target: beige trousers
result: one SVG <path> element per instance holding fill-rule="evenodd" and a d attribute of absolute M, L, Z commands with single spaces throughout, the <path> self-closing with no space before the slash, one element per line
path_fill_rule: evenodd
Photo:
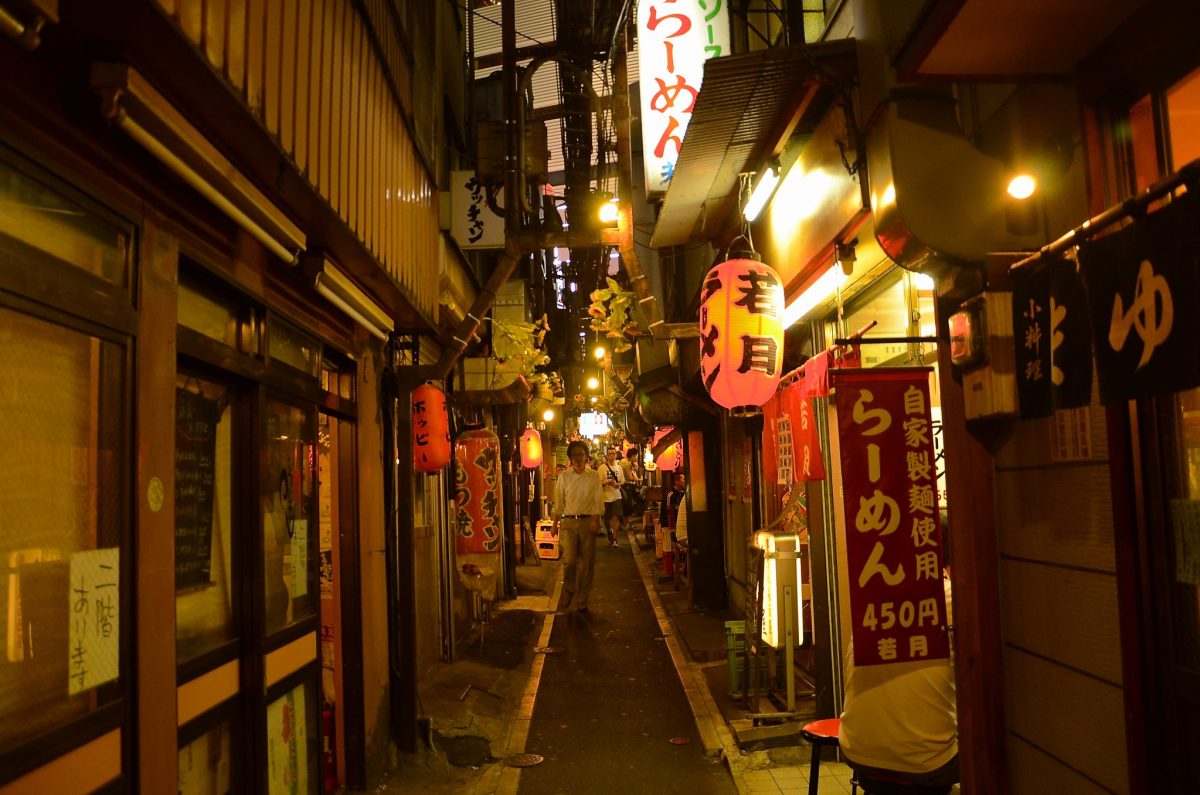
<path fill-rule="evenodd" d="M 576 519 L 562 518 L 560 522 L 560 542 L 563 554 L 564 570 L 564 591 L 574 595 L 576 606 L 586 606 L 593 580 L 596 551 L 596 541 L 602 530 L 598 533 L 593 530 L 593 522 L 592 518 Z"/>

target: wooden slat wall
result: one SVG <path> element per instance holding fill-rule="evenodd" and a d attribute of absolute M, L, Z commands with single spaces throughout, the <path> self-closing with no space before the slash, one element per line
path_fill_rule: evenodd
<path fill-rule="evenodd" d="M 1057 462 L 1050 459 L 1050 420 L 1020 422 L 996 458 L 996 490 L 999 539 L 1009 777 L 1013 792 L 1128 792 L 1128 780 L 1110 486 L 1103 410 L 1094 400 L 1089 412 L 1093 456 L 1087 461 Z"/>
<path fill-rule="evenodd" d="M 393 87 L 403 103 L 411 103 L 411 68 L 389 0 L 367 0 L 365 6 L 394 83 L 390 86 L 367 27 L 350 0 L 157 0 L 162 9 L 239 94 L 317 192 L 323 196 L 427 318 L 435 318 L 438 304 L 438 240 L 438 216 L 435 186 L 421 161 Z"/>

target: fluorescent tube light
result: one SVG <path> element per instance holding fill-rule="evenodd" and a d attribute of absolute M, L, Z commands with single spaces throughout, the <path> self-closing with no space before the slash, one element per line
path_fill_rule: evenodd
<path fill-rule="evenodd" d="M 780 182 L 780 170 L 778 166 L 773 164 L 767 166 L 762 172 L 743 210 L 743 217 L 747 223 L 752 222 L 756 219 L 773 195 Z"/>
<path fill-rule="evenodd" d="M 100 95 L 105 115 L 149 152 L 288 265 L 295 265 L 306 246 L 305 234 L 277 207 L 180 112 L 134 69 L 124 64 L 97 63 L 92 66 L 92 86 Z"/>
<path fill-rule="evenodd" d="M 394 329 L 394 322 L 385 310 L 377 304 L 335 267 L 326 263 L 316 275 L 314 288 L 323 296 L 357 322 L 373 335 L 382 340 L 386 340 L 388 332 Z"/>
<path fill-rule="evenodd" d="M 832 267 L 819 277 L 790 304 L 786 306 L 783 315 L 783 328 L 788 329 L 819 305 L 829 299 L 848 278 L 839 264 L 835 263 Z"/>

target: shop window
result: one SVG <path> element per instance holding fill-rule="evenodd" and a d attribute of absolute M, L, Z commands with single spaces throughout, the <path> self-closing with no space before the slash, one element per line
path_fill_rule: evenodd
<path fill-rule="evenodd" d="M 316 554 L 314 518 L 315 455 L 315 412 L 274 400 L 267 400 L 265 443 L 267 470 L 263 475 L 263 547 L 266 629 L 269 633 L 316 614 Z"/>
<path fill-rule="evenodd" d="M 270 325 L 268 348 L 272 362 L 284 364 L 315 378 L 320 374 L 322 347 L 315 339 L 273 316 Z"/>
<path fill-rule="evenodd" d="M 908 304 L 906 300 L 904 281 L 898 272 L 891 277 L 885 277 L 882 286 L 873 290 L 865 299 L 854 302 L 847 307 L 843 327 L 849 335 L 874 321 L 878 324 L 868 333 L 867 338 L 876 337 L 903 338 L 910 335 Z M 862 349 L 863 367 L 906 364 L 911 353 L 907 343 L 865 344 Z"/>
<path fill-rule="evenodd" d="M 69 190 L 52 191 L 13 165 L 0 160 L 0 203 L 3 207 L 0 217 L 0 247 L 10 248 L 13 241 L 43 253 L 57 260 L 102 278 L 120 287 L 128 287 L 131 239 L 130 231 L 105 220 L 68 196 Z"/>
<path fill-rule="evenodd" d="M 238 321 L 237 308 L 230 302 L 217 297 L 214 293 L 193 279 L 187 276 L 187 272 L 181 270 L 178 305 L 178 323 L 232 348 L 237 347 Z"/>
<path fill-rule="evenodd" d="M 0 307 L 0 405 L 4 405 L 6 432 L 0 451 L 0 555 L 0 610 L 3 644 L 0 659 L 0 754 L 117 701 L 121 694 L 121 653 L 133 624 L 122 573 L 129 570 L 127 487 L 125 440 L 127 436 L 126 353 L 121 345 Z"/>
<path fill-rule="evenodd" d="M 1196 71 L 1175 85 L 1167 93 L 1169 130 L 1173 165 L 1176 169 L 1200 157 L 1200 71 Z"/>
<path fill-rule="evenodd" d="M 178 754 L 178 783 L 177 790 L 180 795 L 209 795 L 213 793 L 227 793 L 234 792 L 233 729 L 227 720 L 187 743 L 181 742 Z"/>
<path fill-rule="evenodd" d="M 352 367 L 340 367 L 325 356 L 321 363 L 321 386 L 324 391 L 337 395 L 343 399 L 351 401 L 355 401 L 354 380 L 354 372 Z"/>
<path fill-rule="evenodd" d="M 176 384 L 175 495 L 175 559 L 177 662 L 184 663 L 233 639 L 236 634 L 233 564 L 232 501 L 232 413 L 228 391 L 224 386 L 181 374 Z"/>

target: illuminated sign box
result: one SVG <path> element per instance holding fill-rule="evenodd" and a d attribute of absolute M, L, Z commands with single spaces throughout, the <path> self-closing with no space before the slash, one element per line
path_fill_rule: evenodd
<path fill-rule="evenodd" d="M 600 412 L 585 412 L 580 415 L 579 420 L 579 431 L 581 435 L 592 439 L 607 434 L 610 429 L 610 424 L 608 415 Z"/>
<path fill-rule="evenodd" d="M 776 533 L 761 531 L 755 535 L 754 546 L 764 551 L 762 619 L 760 637 L 763 642 L 776 649 L 782 648 L 787 640 L 788 624 L 786 611 L 790 611 L 794 617 L 791 623 L 793 633 L 792 646 L 800 645 L 804 632 L 800 567 L 800 540 L 797 534 L 784 532 Z"/>

